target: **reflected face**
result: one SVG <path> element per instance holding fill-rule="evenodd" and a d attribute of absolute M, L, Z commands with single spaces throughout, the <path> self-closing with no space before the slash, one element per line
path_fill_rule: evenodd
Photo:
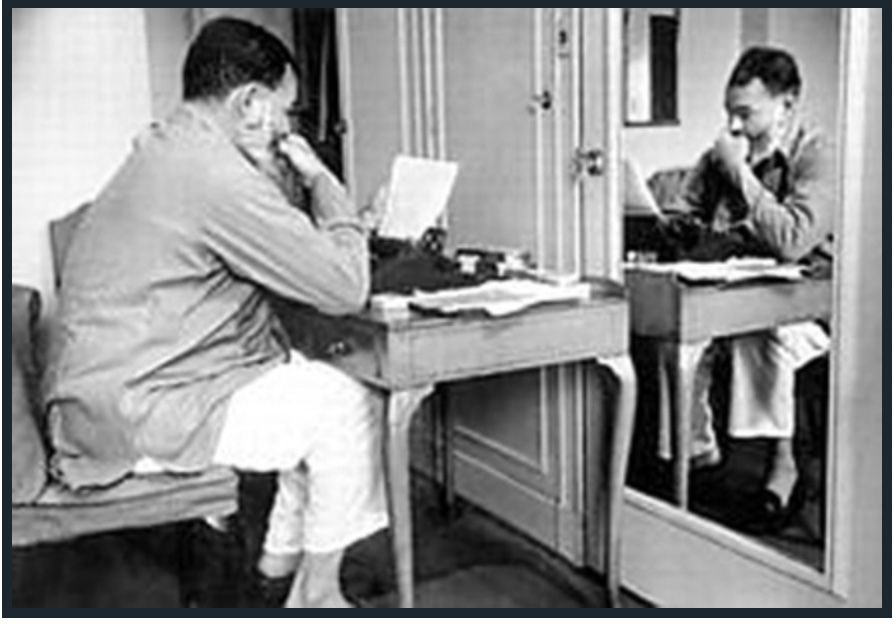
<path fill-rule="evenodd" d="M 728 117 L 728 129 L 732 134 L 746 137 L 752 146 L 759 144 L 777 140 L 787 125 L 795 98 L 790 94 L 772 95 L 759 78 L 755 78 L 745 85 L 731 87 L 726 91 L 725 106 Z"/>

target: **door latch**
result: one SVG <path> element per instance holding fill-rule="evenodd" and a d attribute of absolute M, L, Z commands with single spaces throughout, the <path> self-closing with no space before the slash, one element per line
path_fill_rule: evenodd
<path fill-rule="evenodd" d="M 540 93 L 533 94 L 530 99 L 529 108 L 532 113 L 536 113 L 540 110 L 545 111 L 549 111 L 553 104 L 553 97 L 551 91 L 545 90 Z"/>
<path fill-rule="evenodd" d="M 575 151 L 574 160 L 574 166 L 577 177 L 585 175 L 596 177 L 602 175 L 605 171 L 605 155 L 602 149 L 596 148 L 589 149 L 579 148 Z"/>

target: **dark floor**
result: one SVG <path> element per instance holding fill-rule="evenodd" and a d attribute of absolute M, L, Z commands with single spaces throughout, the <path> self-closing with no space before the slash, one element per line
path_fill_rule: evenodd
<path fill-rule="evenodd" d="M 824 495 L 828 364 L 823 358 L 808 365 L 797 374 L 797 430 L 794 444 L 801 484 L 802 502 L 785 525 L 772 531 L 756 531 L 749 521 L 749 502 L 765 483 L 765 470 L 772 451 L 771 441 L 762 439 L 736 440 L 725 438 L 725 422 L 717 422 L 715 426 L 723 456 L 722 464 L 712 468 L 690 471 L 690 511 L 726 526 L 751 535 L 759 541 L 819 570 L 824 564 Z M 657 396 L 653 344 L 635 337 L 634 359 L 639 375 L 639 397 L 638 416 L 631 457 L 628 485 L 651 495 L 671 502 L 673 498 L 672 465 L 657 458 L 656 405 Z M 729 385 L 724 357 L 720 357 L 710 401 L 715 414 L 726 414 L 728 410 L 725 388 Z"/>
<path fill-rule="evenodd" d="M 418 607 L 542 608 L 599 607 L 608 606 L 601 578 L 592 572 L 577 570 L 484 513 L 461 503 L 451 519 L 440 509 L 434 489 L 422 480 L 416 481 L 414 494 L 416 603 Z M 174 607 L 180 606 L 177 563 L 179 527 L 167 527 L 84 538 L 65 544 L 38 547 L 13 551 L 12 600 L 13 607 Z M 365 608 L 390 607 L 396 603 L 388 534 L 384 531 L 350 549 L 343 568 L 343 586 L 349 599 Z M 249 497 L 265 497 L 264 487 L 249 483 Z M 636 607 L 647 606 L 626 595 L 623 606 Z M 257 543 L 258 533 L 248 538 Z"/>

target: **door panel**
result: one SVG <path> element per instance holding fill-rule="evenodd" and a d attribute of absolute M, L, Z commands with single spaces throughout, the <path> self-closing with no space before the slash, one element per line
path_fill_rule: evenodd
<path fill-rule="evenodd" d="M 530 99 L 543 85 L 543 60 L 537 46 L 538 13 L 528 9 L 445 9 L 443 19 L 446 133 L 447 156 L 462 163 L 457 184 L 449 208 L 450 238 L 454 242 L 535 249 L 538 243 L 538 213 L 544 210 L 543 172 L 547 155 L 544 148 L 541 114 L 530 110 Z"/>
<path fill-rule="evenodd" d="M 527 250 L 541 266 L 570 270 L 578 268 L 576 237 L 579 227 L 574 203 L 576 180 L 569 167 L 577 102 L 573 96 L 572 9 L 443 9 L 441 17 L 444 66 L 445 156 L 462 164 L 448 213 L 449 237 L 453 245 L 476 244 Z M 457 484 L 459 493 L 577 561 L 582 557 L 583 529 L 579 471 L 582 461 L 581 402 L 574 399 L 581 390 L 574 367 L 554 367 L 457 384 L 449 389 L 457 441 Z M 562 38 L 562 50 L 554 41 Z"/>
<path fill-rule="evenodd" d="M 580 9 L 410 9 L 340 9 L 345 63 L 343 78 L 349 129 L 350 180 L 361 196 L 373 189 L 377 175 L 398 150 L 460 162 L 460 172 L 447 212 L 449 245 L 484 245 L 528 250 L 540 266 L 571 271 L 583 268 L 581 178 L 574 173 L 572 153 L 580 141 Z M 583 510 L 584 420 L 583 376 L 578 366 L 564 366 L 454 384 L 444 389 L 455 425 L 457 492 L 576 562 L 582 562 L 585 525 Z M 436 473 L 429 433 L 438 427 L 425 412 L 414 429 L 415 464 Z M 590 209 L 600 214 L 600 198 Z"/>
<path fill-rule="evenodd" d="M 403 14 L 404 9 L 388 8 L 375 8 L 359 10 L 345 9 L 337 11 L 340 73 L 343 113 L 347 126 L 344 147 L 346 181 L 350 191 L 357 201 L 366 203 L 387 179 L 393 157 L 402 151 L 406 138 L 405 123 L 407 116 L 407 84 L 405 72 L 406 54 Z"/>
<path fill-rule="evenodd" d="M 520 374 L 495 376 L 461 384 L 451 392 L 451 405 L 457 414 L 457 432 L 461 439 L 471 443 L 460 447 L 475 456 L 477 446 L 501 457 L 509 464 L 516 464 L 537 479 L 545 470 L 545 458 L 550 442 L 549 426 L 540 419 L 543 412 L 538 391 L 533 401 L 529 393 L 519 392 L 520 388 L 526 387 L 538 389 L 541 383 L 540 371 L 528 371 Z M 517 415 L 513 419 L 505 418 L 508 413 Z"/>
<path fill-rule="evenodd" d="M 543 253 L 545 220 L 550 195 L 545 174 L 551 154 L 547 148 L 546 127 L 554 115 L 550 108 L 533 105 L 533 95 L 546 90 L 546 55 L 543 46 L 543 13 L 529 9 L 444 9 L 442 18 L 444 54 L 444 96 L 446 157 L 462 164 L 448 211 L 450 244 L 510 247 Z M 550 545 L 555 541 L 554 510 L 555 467 L 547 459 L 556 439 L 557 410 L 546 402 L 545 375 L 539 370 L 459 383 L 449 388 L 449 404 L 457 424 L 457 492 L 504 518 L 517 518 L 516 525 Z"/>

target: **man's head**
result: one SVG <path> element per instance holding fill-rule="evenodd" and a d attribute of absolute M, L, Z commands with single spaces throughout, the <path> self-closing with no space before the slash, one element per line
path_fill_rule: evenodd
<path fill-rule="evenodd" d="M 215 109 L 216 113 L 226 121 L 225 126 L 239 146 L 252 154 L 268 149 L 275 138 L 289 130 L 287 111 L 295 99 L 297 84 L 294 70 L 295 62 L 288 48 L 276 37 L 261 27 L 245 21 L 232 18 L 219 18 L 206 23 L 189 48 L 183 69 L 183 93 L 185 101 L 202 103 Z"/>
<path fill-rule="evenodd" d="M 736 135 L 743 135 L 753 146 L 777 142 L 789 126 L 800 94 L 801 80 L 798 68 L 792 56 L 784 51 L 772 48 L 754 47 L 744 52 L 733 70 L 726 89 L 725 102 L 729 130 Z"/>

